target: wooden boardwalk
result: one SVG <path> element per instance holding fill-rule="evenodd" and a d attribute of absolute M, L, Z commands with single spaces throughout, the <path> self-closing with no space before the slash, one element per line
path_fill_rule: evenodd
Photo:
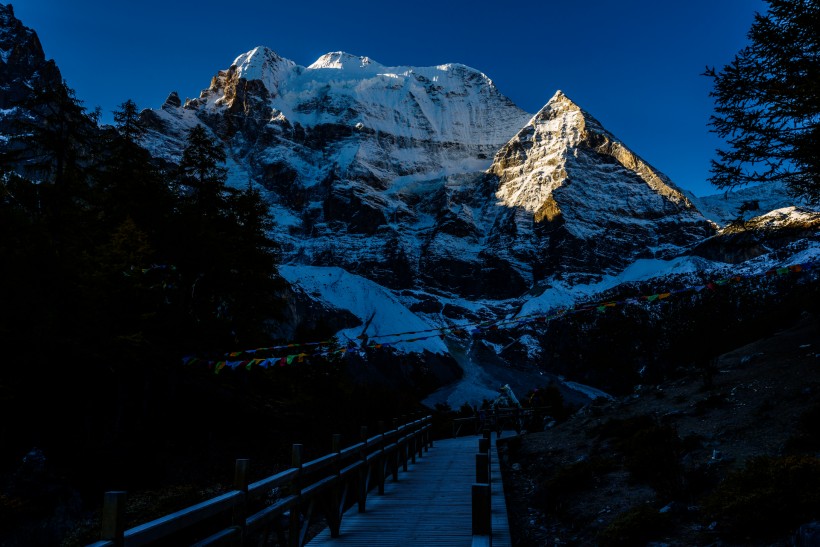
<path fill-rule="evenodd" d="M 387 479 L 384 496 L 373 493 L 367 497 L 367 507 L 365 513 L 358 513 L 355 505 L 343 516 L 339 538 L 331 538 L 327 528 L 310 541 L 309 545 L 385 547 L 413 545 L 468 546 L 472 545 L 472 514 L 471 485 L 475 482 L 476 470 L 475 456 L 478 451 L 478 435 L 435 441 L 434 446 L 413 464 L 409 463 L 407 472 L 400 472 L 397 484 Z M 497 451 L 493 440 L 491 451 L 492 515 L 492 546 L 507 547 L 511 545 L 507 515 Z"/>

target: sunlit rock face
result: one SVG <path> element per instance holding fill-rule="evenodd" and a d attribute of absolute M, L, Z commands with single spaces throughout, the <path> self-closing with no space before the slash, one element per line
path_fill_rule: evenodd
<path fill-rule="evenodd" d="M 533 264 L 535 278 L 561 274 L 592 276 L 617 271 L 638 258 L 670 257 L 714 232 L 714 225 L 704 218 L 681 191 L 664 175 L 642 160 L 602 127 L 600 123 L 559 91 L 531 121 L 497 153 L 489 172 L 497 178 L 496 196 L 499 205 L 507 208 L 505 228 L 497 230 L 496 248 L 499 252 Z M 535 248 L 521 245 L 521 241 L 527 238 L 537 241 Z"/>
<path fill-rule="evenodd" d="M 448 64 L 431 67 L 386 67 L 371 59 L 338 52 L 328 53 L 306 68 L 298 65 L 261 46 L 238 57 L 228 69 L 219 71 L 199 97 L 182 101 L 174 92 L 160 109 L 143 111 L 142 117 L 151 129 L 144 144 L 171 163 L 179 160 L 186 130 L 203 123 L 228 148 L 231 183 L 240 188 L 252 183 L 264 189 L 275 213 L 285 262 L 343 267 L 393 289 L 429 288 L 471 298 L 504 299 L 521 295 L 540 280 L 553 276 L 577 275 L 579 279 L 617 270 L 639 256 L 667 256 L 712 232 L 712 227 L 672 183 L 628 150 L 592 118 L 560 92 L 533 118 L 497 91 L 489 77 L 464 65 Z"/>

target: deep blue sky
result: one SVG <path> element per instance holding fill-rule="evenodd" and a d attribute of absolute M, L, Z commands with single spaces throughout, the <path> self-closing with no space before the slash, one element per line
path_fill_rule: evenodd
<path fill-rule="evenodd" d="M 196 97 L 218 70 L 227 68 L 236 56 L 262 44 L 301 65 L 308 65 L 324 53 L 339 50 L 370 57 L 383 65 L 428 66 L 451 62 L 466 64 L 483 72 L 520 107 L 535 114 L 559 88 L 638 154 L 682 187 L 701 195 L 718 192 L 706 182 L 710 157 L 720 142 L 706 127 L 712 110 L 711 81 L 700 75 L 706 66 L 724 66 L 744 44 L 755 12 L 767 9 L 762 0 L 619 0 L 542 0 L 537 2 L 443 0 L 383 1 L 272 0 L 216 1 L 20 0 L 13 3 L 17 17 L 38 33 L 47 57 L 55 59 L 67 82 L 89 108 L 102 107 L 105 121 L 111 121 L 111 111 L 130 97 L 141 107 L 159 108 L 170 91 L 177 90 L 182 97 Z"/>

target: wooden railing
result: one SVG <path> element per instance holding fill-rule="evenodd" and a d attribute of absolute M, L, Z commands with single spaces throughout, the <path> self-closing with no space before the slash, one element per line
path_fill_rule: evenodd
<path fill-rule="evenodd" d="M 552 409 L 548 407 L 531 407 L 527 408 L 512 408 L 482 409 L 474 416 L 452 419 L 452 436 L 456 437 L 464 435 L 481 435 L 486 428 L 497 433 L 505 430 L 514 430 L 518 435 L 525 429 L 534 430 L 527 425 L 535 424 L 535 430 L 543 430 L 543 423 L 539 423 L 545 416 L 549 416 Z"/>
<path fill-rule="evenodd" d="M 88 547 L 128 547 L 160 543 L 166 545 L 266 545 L 273 534 L 277 535 L 280 543 L 293 547 L 300 547 L 306 543 L 307 533 L 317 508 L 322 512 L 333 537 L 338 537 L 344 513 L 354 500 L 360 513 L 365 511 L 368 493 L 376 487 L 381 495 L 388 475 L 397 482 L 400 467 L 407 472 L 409 459 L 412 463 L 432 446 L 431 415 L 400 425 L 394 420 L 393 429 L 384 432 L 384 423 L 380 422 L 380 434 L 368 438 L 367 427 L 361 427 L 360 442 L 341 450 L 341 436 L 333 435 L 333 452 L 310 462 L 302 463 L 302 445 L 293 445 L 291 467 L 285 471 L 249 484 L 248 480 L 249 460 L 241 459 L 236 461 L 233 490 L 211 499 L 130 529 L 124 529 L 126 492 L 107 492 L 104 499 L 101 540 Z"/>

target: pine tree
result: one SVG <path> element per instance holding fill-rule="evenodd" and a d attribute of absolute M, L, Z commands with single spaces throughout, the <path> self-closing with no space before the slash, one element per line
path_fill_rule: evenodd
<path fill-rule="evenodd" d="M 748 184 L 782 182 L 794 195 L 803 196 L 814 202 L 820 201 L 820 4 L 815 0 L 767 0 L 770 9 L 765 15 L 757 14 L 748 35 L 751 43 L 739 52 L 731 63 L 718 72 L 713 68 L 708 68 L 705 74 L 714 80 L 714 88 L 710 95 L 715 98 L 715 112 L 710 122 L 713 132 L 726 140 L 728 148 L 717 150 L 717 159 L 712 161 L 710 181 L 719 188 L 731 188 Z"/>
<path fill-rule="evenodd" d="M 226 185 L 227 175 L 227 170 L 224 166 L 226 159 L 225 151 L 219 143 L 208 136 L 205 129 L 202 125 L 198 125 L 189 131 L 186 140 L 187 144 L 180 163 L 179 183 L 188 190 L 188 197 L 204 216 L 211 218 L 225 213 L 228 206 L 227 201 L 229 195 L 233 193 Z"/>
<path fill-rule="evenodd" d="M 170 188 L 157 168 L 151 155 L 138 141 L 147 132 L 139 117 L 137 105 L 129 99 L 114 112 L 115 125 L 113 130 L 109 130 L 103 139 L 106 156 L 102 161 L 98 175 L 97 204 L 100 209 L 98 217 L 109 225 L 117 225 L 129 218 L 143 231 L 149 234 L 158 234 L 166 230 L 173 205 Z"/>
<path fill-rule="evenodd" d="M 197 326 L 195 335 L 216 346 L 234 345 L 250 336 L 258 339 L 265 336 L 264 322 L 272 319 L 278 305 L 272 296 L 281 282 L 276 274 L 276 247 L 267 234 L 272 222 L 269 210 L 260 193 L 249 186 L 246 192 L 227 186 L 226 154 L 219 142 L 209 137 L 201 124 L 190 131 L 179 167 L 177 181 L 181 194 L 174 247 L 179 254 L 188 313 L 193 317 Z"/>
<path fill-rule="evenodd" d="M 139 110 L 136 104 L 133 100 L 129 99 L 120 105 L 119 109 L 113 112 L 114 119 L 119 135 L 128 142 L 136 144 L 140 138 L 145 134 L 146 130 L 139 118 Z"/>

